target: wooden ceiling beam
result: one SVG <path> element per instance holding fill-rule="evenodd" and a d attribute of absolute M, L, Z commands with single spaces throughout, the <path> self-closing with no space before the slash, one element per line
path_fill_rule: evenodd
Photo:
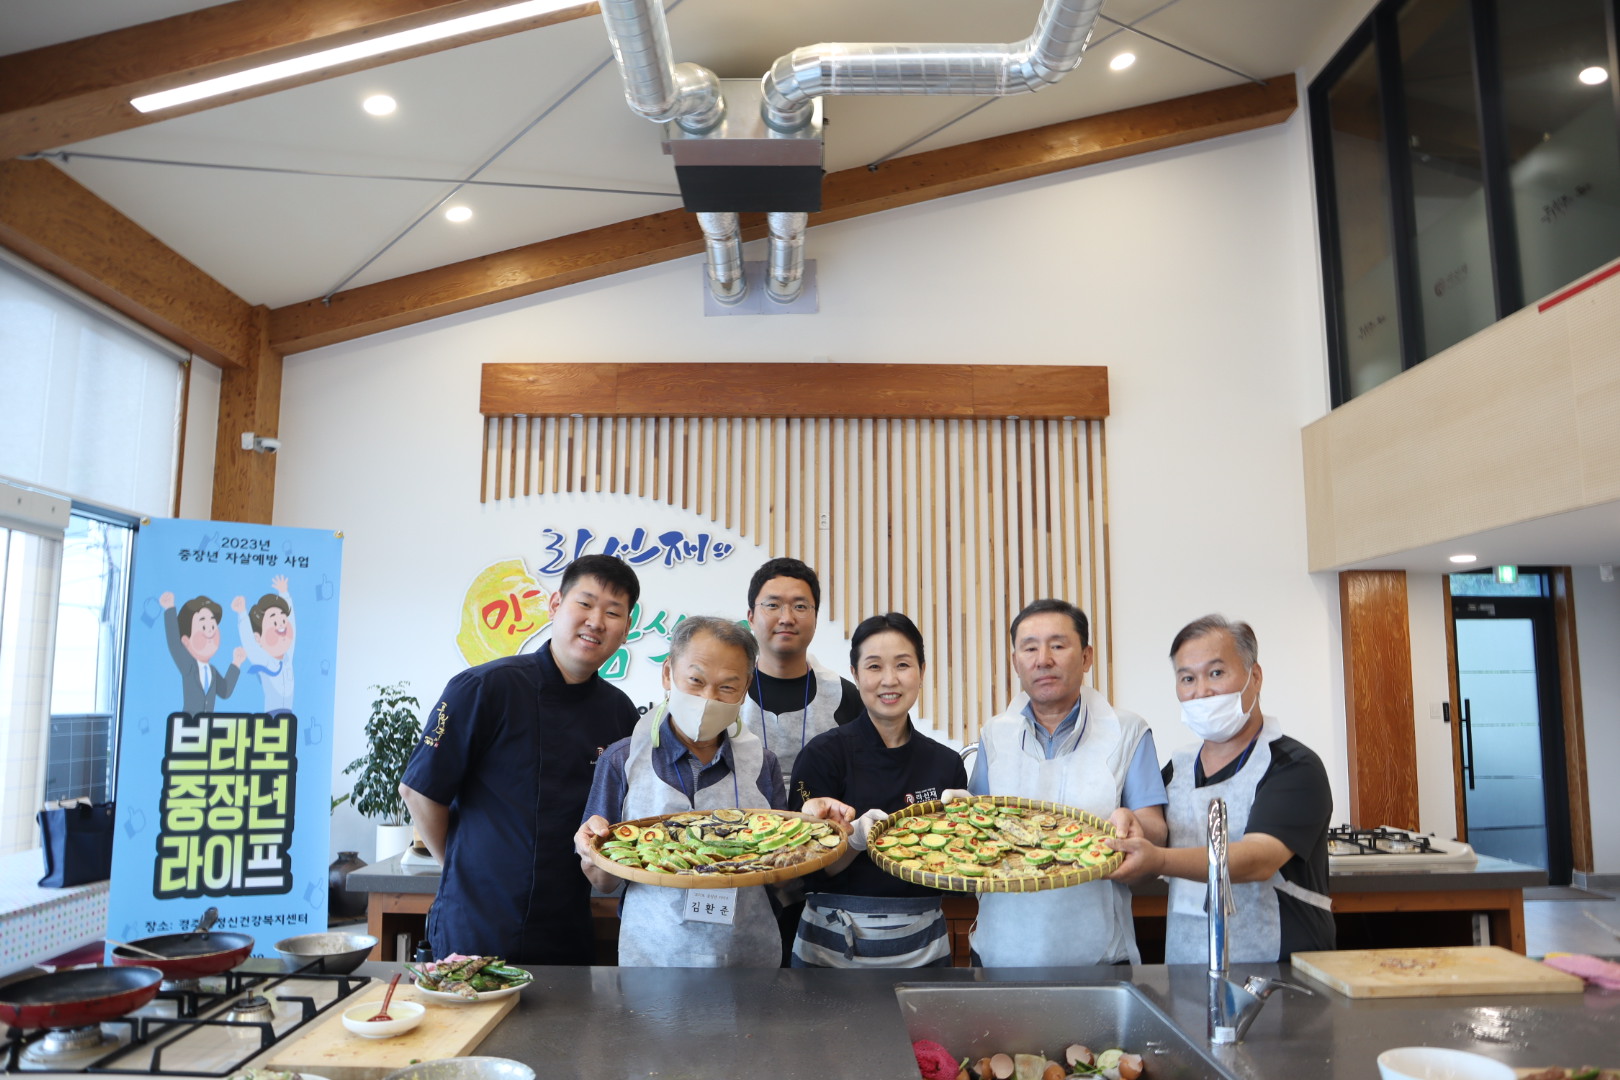
<path fill-rule="evenodd" d="M 1263 87 L 1251 83 L 894 159 L 874 172 L 863 166 L 827 175 L 823 188 L 823 210 L 810 216 L 811 227 L 957 194 L 1277 124 L 1287 119 L 1298 105 L 1292 74 L 1269 79 Z M 347 290 L 326 300 L 310 300 L 271 311 L 271 346 L 283 353 L 310 350 L 540 292 L 694 254 L 704 247 L 692 213 L 671 210 Z M 763 215 L 744 215 L 743 238 L 749 241 L 765 235 Z"/>
<path fill-rule="evenodd" d="M 0 160 L 0 244 L 221 368 L 241 367 L 260 349 L 258 327 L 252 306 L 49 162 Z"/>
<path fill-rule="evenodd" d="M 269 83 L 150 114 L 141 113 L 128 104 L 132 98 L 296 57 L 507 5 L 513 0 L 239 0 L 89 37 L 0 57 L 0 160 L 47 149 L 450 48 L 600 13 L 594 2 Z"/>

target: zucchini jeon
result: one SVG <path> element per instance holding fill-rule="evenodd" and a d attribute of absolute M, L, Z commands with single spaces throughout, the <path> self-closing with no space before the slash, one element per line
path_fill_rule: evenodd
<path fill-rule="evenodd" d="M 621 865 L 656 873 L 723 876 L 783 869 L 827 853 L 844 842 L 842 835 L 831 823 L 760 810 L 683 811 L 650 825 L 623 823 L 613 826 L 598 848 L 604 857 Z"/>
<path fill-rule="evenodd" d="M 1021 807 L 983 798 L 957 801 L 939 811 L 891 818 L 869 848 L 878 865 L 889 872 L 908 871 L 969 879 L 969 891 L 994 890 L 997 882 L 1057 876 L 1091 868 L 1104 873 L 1123 857 L 1107 845 L 1108 834 L 1097 826 L 1052 810 Z"/>

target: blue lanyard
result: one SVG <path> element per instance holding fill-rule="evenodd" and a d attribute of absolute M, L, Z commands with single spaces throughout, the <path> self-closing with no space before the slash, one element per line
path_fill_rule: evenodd
<path fill-rule="evenodd" d="M 1249 743 L 1237 761 L 1236 767 L 1231 771 L 1234 778 L 1244 767 L 1263 732 L 1257 734 Z M 1201 755 L 1195 754 L 1195 786 L 1202 786 L 1209 782 L 1209 777 L 1204 772 Z"/>
<path fill-rule="evenodd" d="M 814 685 L 814 669 L 807 671 L 805 678 L 805 697 L 801 725 L 801 753 L 806 743 L 809 705 L 811 700 L 811 692 Z M 755 682 L 761 716 L 760 731 L 765 748 L 769 749 L 768 728 L 764 721 L 765 710 L 763 696 L 763 691 L 757 666 L 755 672 Z"/>

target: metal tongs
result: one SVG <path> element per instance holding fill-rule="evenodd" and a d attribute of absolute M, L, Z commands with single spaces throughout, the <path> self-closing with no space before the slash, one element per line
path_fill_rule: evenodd
<path fill-rule="evenodd" d="M 190 934 L 194 936 L 206 934 L 219 919 L 219 908 L 210 906 L 199 919 Z"/>

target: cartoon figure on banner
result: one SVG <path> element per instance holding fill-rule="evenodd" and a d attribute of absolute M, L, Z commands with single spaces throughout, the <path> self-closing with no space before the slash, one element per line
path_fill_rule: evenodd
<path fill-rule="evenodd" d="M 265 594 L 249 609 L 244 596 L 237 595 L 232 602 L 232 609 L 237 615 L 238 632 L 246 657 L 250 662 L 247 672 L 259 676 L 263 688 L 265 713 L 272 716 L 292 711 L 294 686 L 293 659 L 296 631 L 287 575 L 277 575 L 270 580 L 274 592 Z"/>
<path fill-rule="evenodd" d="M 193 715 L 214 712 L 216 698 L 230 698 L 240 674 L 240 666 L 247 654 L 242 647 L 234 649 L 231 666 L 222 674 L 210 663 L 220 647 L 219 622 L 224 611 L 219 604 L 206 596 L 197 596 L 185 602 L 176 613 L 174 592 L 163 592 L 158 602 L 163 609 L 166 636 L 170 653 L 181 676 L 183 696 L 182 711 Z"/>
<path fill-rule="evenodd" d="M 523 559 L 508 559 L 487 566 L 475 576 L 464 597 L 460 626 L 456 641 L 462 655 L 469 664 L 476 665 L 529 650 L 524 647 L 532 641 L 538 646 L 537 636 L 550 620 L 548 605 L 549 594 L 530 572 Z"/>

